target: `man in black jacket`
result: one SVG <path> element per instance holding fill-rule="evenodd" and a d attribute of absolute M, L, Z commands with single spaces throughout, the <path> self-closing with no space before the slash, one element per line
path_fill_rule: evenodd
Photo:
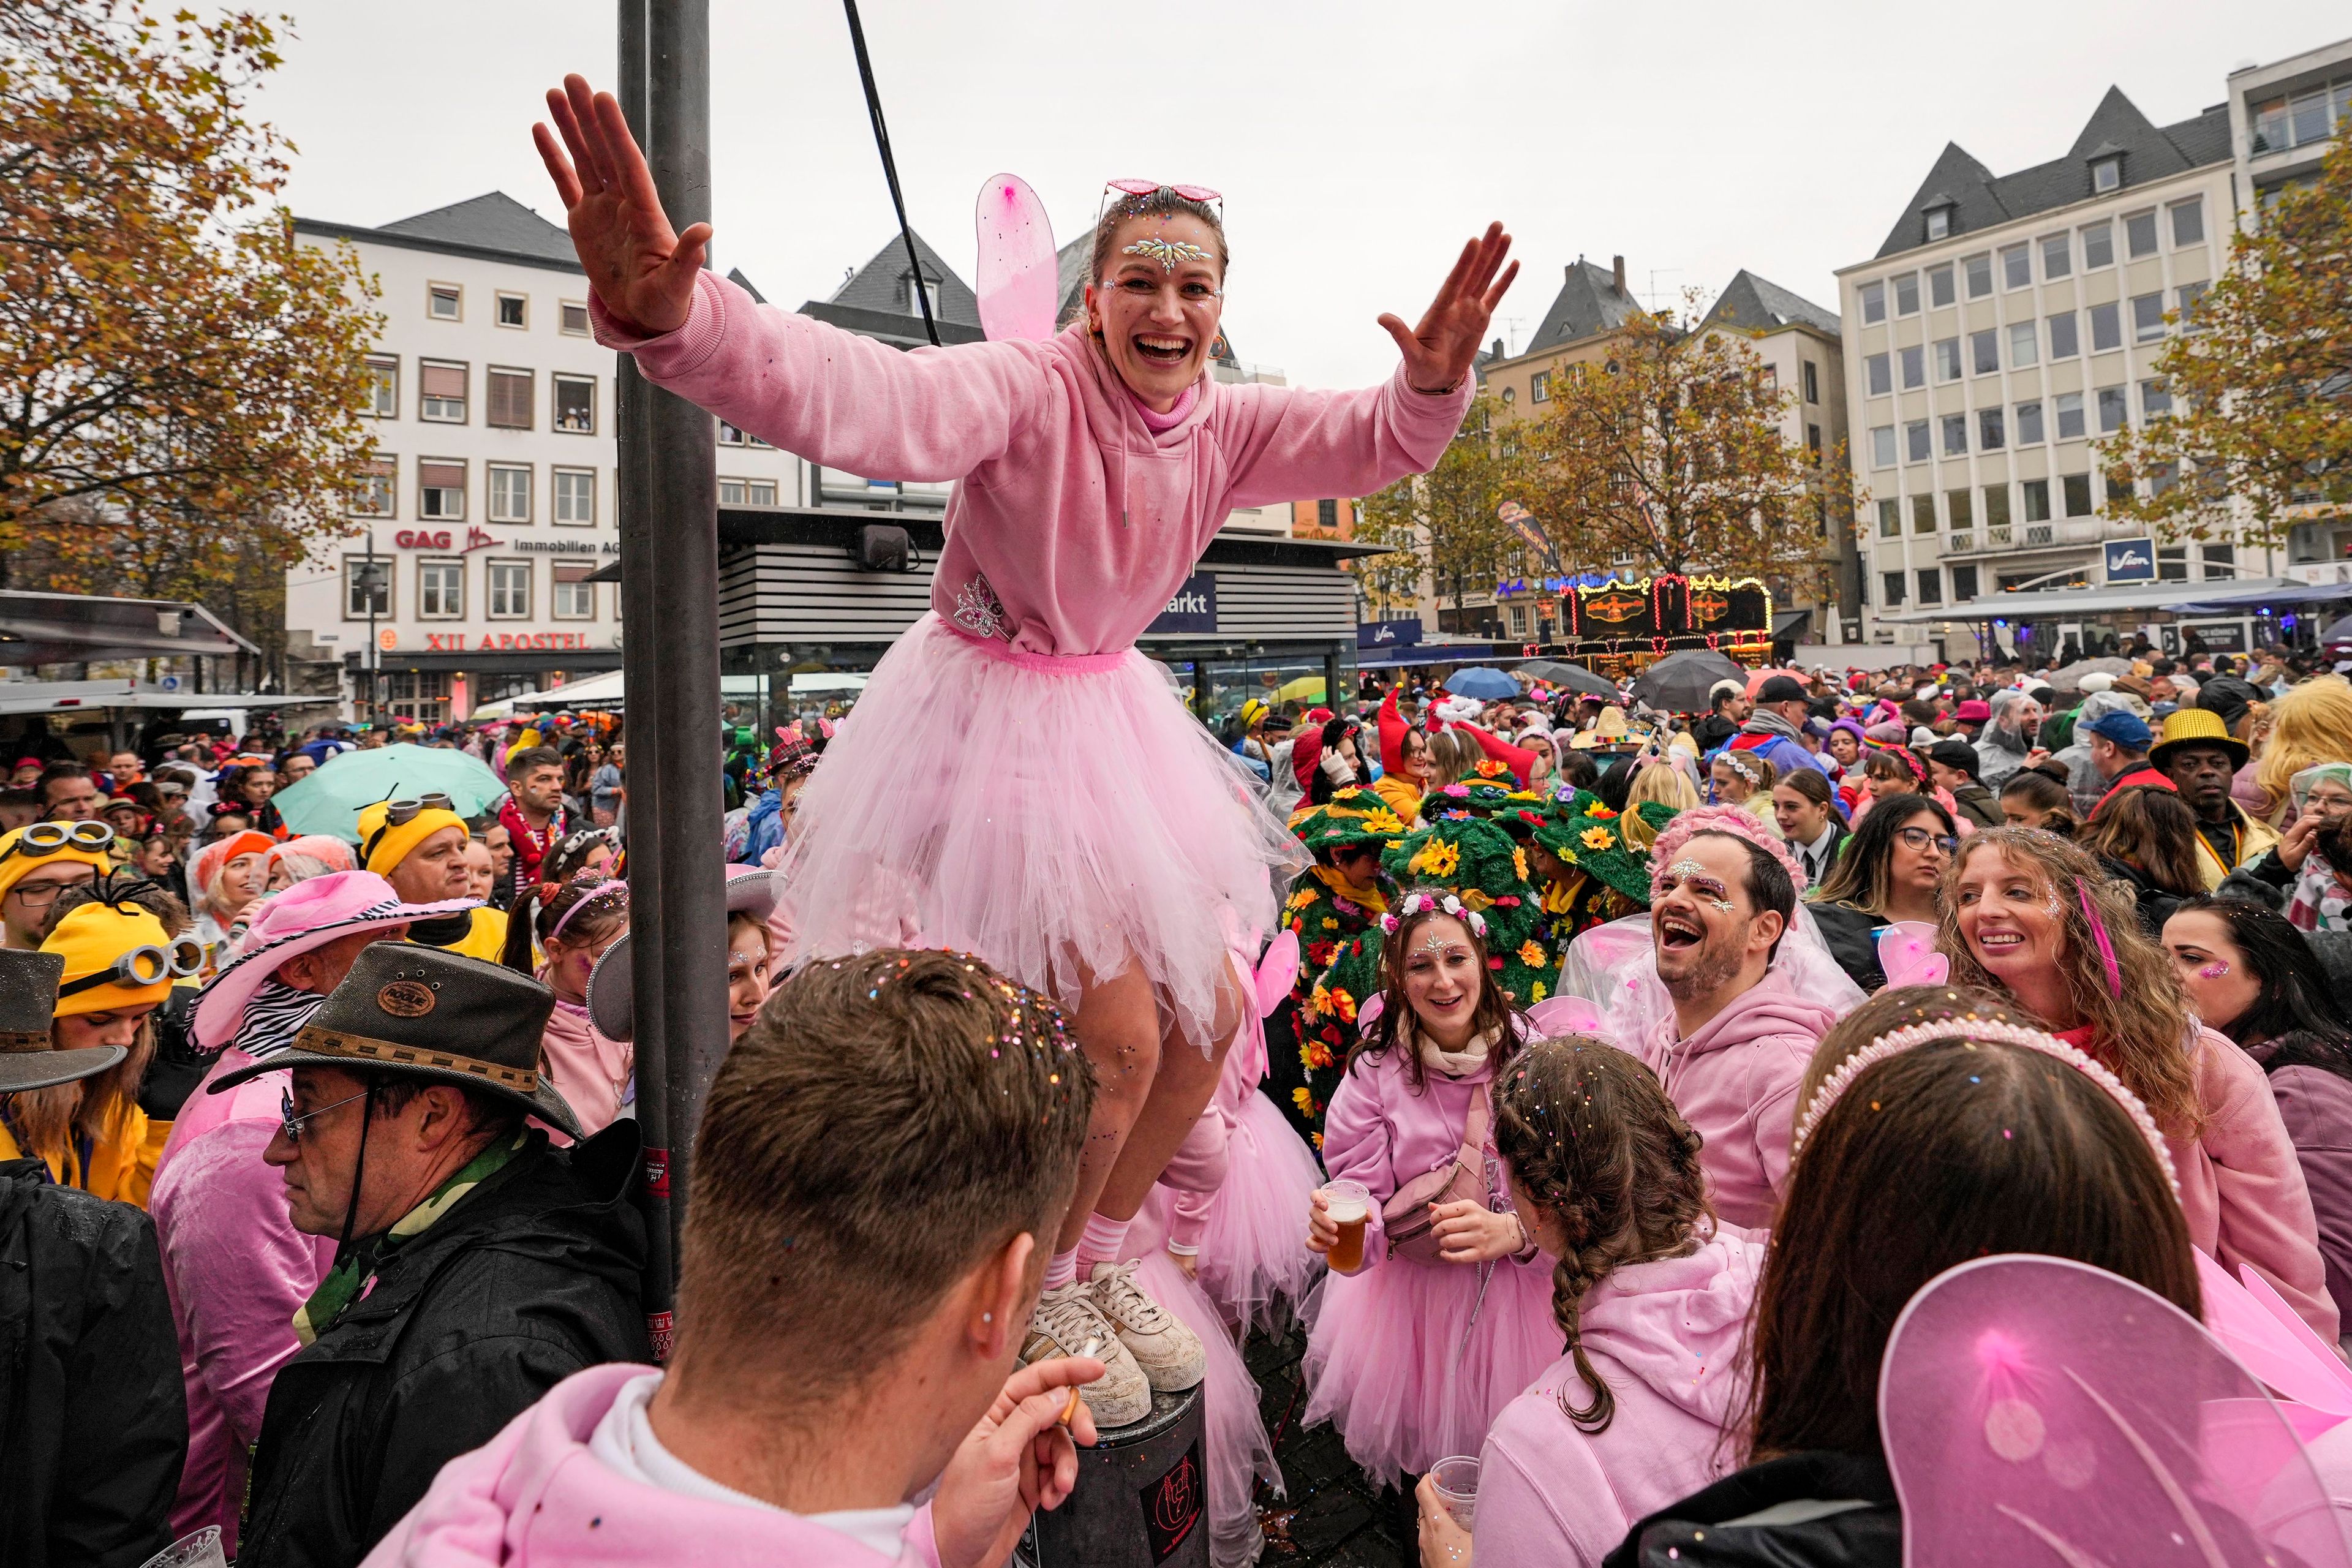
<path fill-rule="evenodd" d="M 177 1344 L 153 1226 L 140 1210 L 53 1183 L 42 1160 L 25 1158 L 0 1163 L 0 1563 L 15 1568 L 133 1568 L 171 1543 L 170 1515 L 189 1444 Z M 64 961 L 55 953 L 0 950 L 0 1098 L 85 1079 L 119 1064 L 127 1053 L 114 1046 L 65 1051 L 52 1050 L 49 1026 Z"/>
<path fill-rule="evenodd" d="M 292 1068 L 291 1114 L 265 1153 L 283 1172 L 296 1228 L 340 1238 L 337 1263 L 295 1321 L 305 1347 L 279 1370 L 269 1394 L 252 1470 L 239 1568 L 349 1568 L 422 1496 L 445 1461 L 479 1446 L 563 1378 L 593 1363 L 651 1359 L 638 1290 L 646 1241 L 628 1188 L 640 1149 L 633 1120 L 560 1152 L 523 1121 L 527 1114 L 577 1136 L 572 1111 L 535 1070 L 553 994 L 532 979 L 498 965 L 411 944 L 370 946 L 288 1050 L 212 1085 L 216 1093 L 259 1071 Z"/>

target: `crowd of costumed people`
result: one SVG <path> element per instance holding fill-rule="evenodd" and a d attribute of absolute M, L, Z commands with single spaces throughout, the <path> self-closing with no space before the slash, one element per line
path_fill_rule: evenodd
<path fill-rule="evenodd" d="M 956 482 L 931 602 L 845 713 L 799 715 L 729 772 L 723 1055 L 693 1132 L 672 1310 L 645 1294 L 670 1251 L 637 1202 L 670 1168 L 638 1124 L 635 945 L 662 933 L 628 894 L 625 774 L 550 730 L 364 748 L 329 732 L 280 805 L 247 763 L 171 752 L 106 760 L 235 805 L 191 858 L 150 855 L 88 763 L 37 765 L 32 814 L 0 836 L 0 1310 L 15 1348 L 0 1368 L 0 1562 L 139 1565 L 176 1542 L 240 1565 L 773 1562 L 994 1568 L 1035 1519 L 1123 1478 L 1082 1452 L 1189 1404 L 1200 1419 L 1198 1510 L 1172 1523 L 1217 1568 L 1248 1568 L 1270 1549 L 1263 1506 L 1291 1490 L 1244 1348 L 1285 1335 L 1304 1344 L 1297 1405 L 1410 1520 L 1423 1564 L 2344 1563 L 2352 1486 L 2352 684 L 2310 656 L 2119 655 L 2102 669 L 2032 653 L 1895 671 L 1738 668 L 1663 703 L 1642 668 L 1477 702 L 1424 671 L 1337 699 L 1195 714 L 1133 645 L 1234 505 L 1370 490 L 1433 465 L 1472 397 L 1474 357 L 1511 274 L 1499 226 L 1468 243 L 1381 386 L 1339 395 L 1210 378 L 1228 260 L 1215 192 L 1136 180 L 1106 190 L 1075 320 L 908 353 L 766 305 L 701 268 L 709 226 L 672 232 L 614 102 L 571 78 L 539 135 L 589 279 L 593 331 L 654 383 L 812 462 Z M 487 795 L 393 789 L 310 835 L 285 822 L 383 752 L 402 768 L 471 740 Z"/>

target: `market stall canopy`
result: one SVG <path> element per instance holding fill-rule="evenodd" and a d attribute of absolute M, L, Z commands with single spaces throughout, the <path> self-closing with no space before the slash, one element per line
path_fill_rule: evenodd
<path fill-rule="evenodd" d="M 2321 594 L 2310 584 L 2285 579 L 2274 578 L 2232 584 L 2159 582 L 1998 593 L 1955 604 L 1880 611 L 1875 617 L 1881 624 L 1979 623 L 1993 620 L 2075 620 L 2098 614 L 2141 609 L 2201 614 L 2207 606 L 2225 600 L 2242 613 L 2263 605 L 2308 602 L 2296 596 Z M 2345 597 L 2342 584 L 2326 589 L 2325 597 Z"/>
<path fill-rule="evenodd" d="M 255 645 L 235 633 L 202 606 L 191 603 L 0 589 L 0 664 L 18 666 L 156 657 L 217 657 L 258 652 Z"/>

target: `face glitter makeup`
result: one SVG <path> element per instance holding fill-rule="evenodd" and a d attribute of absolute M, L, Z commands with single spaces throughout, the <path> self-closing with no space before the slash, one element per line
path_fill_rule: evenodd
<path fill-rule="evenodd" d="M 1151 236 L 1122 247 L 1122 253 L 1159 261 L 1165 271 L 1172 272 L 1180 262 L 1198 261 L 1206 262 L 1212 259 L 1210 254 L 1198 246 L 1183 241 Z"/>
<path fill-rule="evenodd" d="M 2207 980 L 2217 980 L 2227 976 L 2231 972 L 2231 966 L 2227 962 L 2217 961 L 2197 970 L 2200 978 Z"/>

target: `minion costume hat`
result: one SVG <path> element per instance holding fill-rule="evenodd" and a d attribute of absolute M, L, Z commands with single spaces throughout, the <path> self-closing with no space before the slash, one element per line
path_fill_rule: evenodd
<path fill-rule="evenodd" d="M 116 868 L 110 851 L 117 835 L 106 823 L 94 821 L 35 823 L 0 836 L 0 899 L 18 881 L 37 868 L 64 864 L 79 864 L 91 867 L 95 875 L 103 875 Z"/>
<path fill-rule="evenodd" d="M 157 917 L 135 904 L 94 902 L 77 907 L 59 921 L 39 951 L 63 959 L 54 1015 L 67 1016 L 160 1004 L 170 996 L 174 982 L 202 970 L 204 949 L 193 937 L 172 938 Z"/>
<path fill-rule="evenodd" d="M 467 833 L 466 820 L 456 813 L 446 795 L 426 795 L 419 799 L 379 802 L 362 808 L 358 815 L 361 868 L 383 876 L 398 867 L 424 840 L 450 826 Z"/>

